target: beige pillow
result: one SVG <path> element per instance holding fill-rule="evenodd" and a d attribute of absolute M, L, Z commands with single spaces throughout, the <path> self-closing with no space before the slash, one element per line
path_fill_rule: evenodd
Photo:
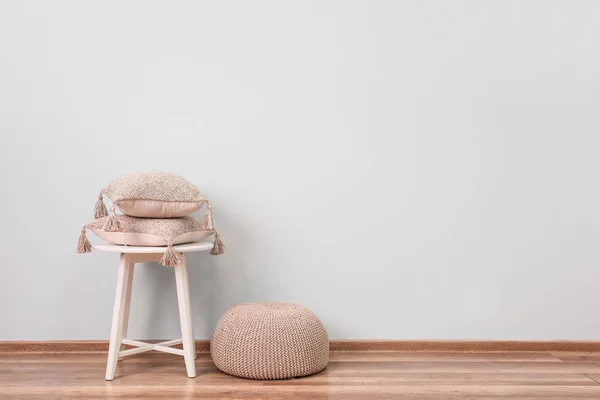
<path fill-rule="evenodd" d="M 122 231 L 113 232 L 104 230 L 103 227 L 108 217 L 104 217 L 93 221 L 86 225 L 92 232 L 105 241 L 116 244 L 135 246 L 165 246 L 169 244 L 180 244 L 198 241 L 206 238 L 215 232 L 202 229 L 201 222 L 189 216 L 178 218 L 161 219 L 143 218 L 137 218 L 124 215 L 118 215 L 117 218 L 122 229 Z"/>
<path fill-rule="evenodd" d="M 202 208 L 205 203 L 208 207 L 208 202 L 204 195 L 191 183 L 179 175 L 167 172 L 139 172 L 125 175 L 116 179 L 103 189 L 95 209 L 95 219 L 108 215 L 102 201 L 102 193 L 112 200 L 113 205 L 125 214 L 131 216 L 151 218 L 169 218 L 186 216 Z"/>
<path fill-rule="evenodd" d="M 160 218 L 156 219 L 146 218 L 138 218 L 125 215 L 116 215 L 116 221 L 119 231 L 107 230 L 106 226 L 111 216 L 96 219 L 83 227 L 79 240 L 78 253 L 91 253 L 91 246 L 86 236 L 86 229 L 89 229 L 102 239 L 114 244 L 136 246 L 167 246 L 165 253 L 160 262 L 167 266 L 173 266 L 179 264 L 182 259 L 180 254 L 173 250 L 173 245 L 198 241 L 215 234 L 215 243 L 209 254 L 218 255 L 223 253 L 224 247 L 218 234 L 213 230 L 203 230 L 203 223 L 189 216 L 178 218 Z"/>

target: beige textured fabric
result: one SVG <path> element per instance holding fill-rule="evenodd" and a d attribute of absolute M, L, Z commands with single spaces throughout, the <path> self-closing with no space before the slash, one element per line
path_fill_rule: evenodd
<path fill-rule="evenodd" d="M 329 364 L 329 342 L 327 333 L 321 321 L 310 311 L 296 304 L 284 303 L 242 303 L 231 308 L 219 321 L 211 341 L 211 355 L 216 366 L 225 373 L 245 378 L 258 379 L 283 379 L 308 375 L 321 371 Z"/>
<path fill-rule="evenodd" d="M 114 205 L 127 215 L 149 218 L 170 218 L 186 216 L 193 213 L 201 208 L 203 203 L 201 202 L 167 202 L 152 200 L 120 200 Z"/>
<path fill-rule="evenodd" d="M 115 206 L 124 213 L 131 216 L 151 218 L 170 218 L 188 215 L 200 209 L 207 200 L 203 194 L 191 183 L 179 175 L 167 172 L 139 172 L 121 176 L 110 183 L 101 193 L 109 197 Z"/>
<path fill-rule="evenodd" d="M 202 230 L 201 222 L 189 216 L 179 218 L 159 219 L 137 218 L 124 215 L 117 215 L 117 218 L 122 228 L 121 232 L 109 232 L 104 230 L 103 227 L 108 217 L 98 218 L 85 226 L 102 239 L 115 244 L 138 246 L 165 246 L 169 244 L 177 244 L 193 242 L 201 240 L 213 234 L 214 231 L 206 230 Z"/>
<path fill-rule="evenodd" d="M 133 246 L 156 246 L 156 247 L 168 245 L 168 241 L 165 238 L 148 234 L 140 233 L 110 232 L 101 229 L 93 228 L 89 229 L 100 238 L 107 242 L 115 244 Z M 173 245 L 196 242 L 200 241 L 214 234 L 212 231 L 197 231 L 183 234 L 175 237 L 170 243 Z"/>

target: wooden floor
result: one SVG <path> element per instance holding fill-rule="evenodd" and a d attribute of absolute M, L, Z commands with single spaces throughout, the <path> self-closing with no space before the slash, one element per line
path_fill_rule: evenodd
<path fill-rule="evenodd" d="M 119 362 L 115 379 L 112 383 L 104 380 L 106 354 L 0 354 L 0 398 L 48 399 L 53 398 L 146 398 L 267 399 L 451 399 L 521 398 L 600 399 L 600 353 L 434 353 L 372 352 L 331 352 L 331 364 L 324 372 L 313 376 L 283 381 L 254 381 L 232 377 L 219 372 L 212 363 L 209 354 L 200 352 L 197 362 L 198 377 L 191 379 L 186 377 L 183 359 L 174 355 L 155 353 L 140 354 Z"/>

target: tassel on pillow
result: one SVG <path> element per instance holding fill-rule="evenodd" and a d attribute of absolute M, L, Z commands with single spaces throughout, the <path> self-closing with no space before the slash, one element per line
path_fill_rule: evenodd
<path fill-rule="evenodd" d="M 202 227 L 203 230 L 214 230 L 214 222 L 212 210 L 212 206 L 211 206 L 210 202 L 206 201 L 205 204 L 205 212 Z"/>
<path fill-rule="evenodd" d="M 94 218 L 97 219 L 104 217 L 106 217 L 108 214 L 106 207 L 103 201 L 103 196 L 101 191 L 99 195 L 94 210 Z"/>
<path fill-rule="evenodd" d="M 210 251 L 209 253 L 212 255 L 222 255 L 224 252 L 226 248 L 222 242 L 220 238 L 220 236 L 216 231 L 215 234 L 215 239 L 213 247 Z"/>
<path fill-rule="evenodd" d="M 172 267 L 179 265 L 183 260 L 182 254 L 174 250 L 173 245 L 170 241 L 167 246 L 167 249 L 161 258 L 160 263 L 165 266 Z"/>
<path fill-rule="evenodd" d="M 86 227 L 84 226 L 81 231 L 78 242 L 77 253 L 89 253 L 93 250 L 91 244 L 88 239 L 86 233 Z"/>
<path fill-rule="evenodd" d="M 205 212 L 203 221 L 202 226 L 202 230 L 207 230 L 215 232 L 215 238 L 213 248 L 208 252 L 212 255 L 219 255 L 223 254 L 226 248 L 222 242 L 219 234 L 215 231 L 215 227 L 211 203 L 207 199 L 205 202 Z"/>
<path fill-rule="evenodd" d="M 108 232 L 121 232 L 122 228 L 120 223 L 117 217 L 115 206 L 113 205 L 111 208 L 105 223 L 102 229 Z"/>

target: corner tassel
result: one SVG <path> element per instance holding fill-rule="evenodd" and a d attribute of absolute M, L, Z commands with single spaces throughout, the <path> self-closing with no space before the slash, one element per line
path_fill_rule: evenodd
<path fill-rule="evenodd" d="M 224 252 L 226 248 L 222 241 L 221 242 L 220 236 L 219 234 L 215 232 L 215 239 L 213 247 L 210 251 L 209 253 L 212 255 L 222 255 Z"/>
<path fill-rule="evenodd" d="M 213 217 L 212 208 L 211 204 L 207 201 L 206 203 L 206 207 L 202 226 L 202 230 L 210 230 L 210 231 L 214 230 L 214 222 Z"/>
<path fill-rule="evenodd" d="M 106 207 L 103 201 L 103 196 L 101 191 L 99 195 L 94 210 L 94 218 L 97 219 L 104 217 L 106 217 L 108 214 Z"/>
<path fill-rule="evenodd" d="M 107 218 L 102 229 L 108 232 L 118 232 L 122 231 L 122 228 L 117 216 L 114 204 L 111 208 Z"/>
<path fill-rule="evenodd" d="M 91 244 L 87 238 L 86 233 L 86 227 L 84 226 L 81 231 L 78 242 L 77 253 L 89 253 L 93 250 Z"/>
<path fill-rule="evenodd" d="M 175 251 L 171 242 L 168 242 L 167 249 L 163 255 L 160 261 L 161 264 L 168 267 L 173 267 L 179 265 L 183 260 L 183 256 L 179 252 Z"/>

